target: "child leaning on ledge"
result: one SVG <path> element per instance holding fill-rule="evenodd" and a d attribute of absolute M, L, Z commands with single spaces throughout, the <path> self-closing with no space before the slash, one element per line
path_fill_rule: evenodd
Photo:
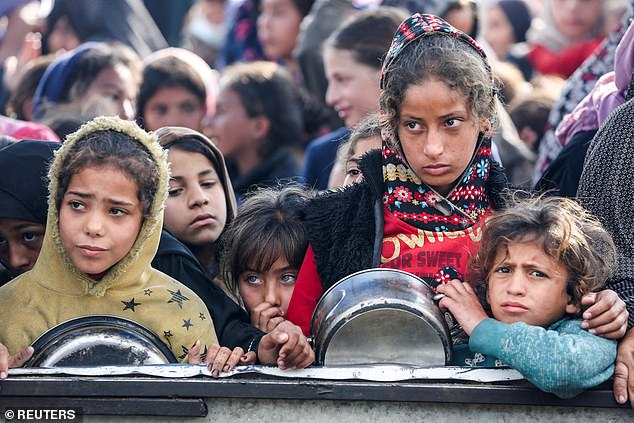
<path fill-rule="evenodd" d="M 552 197 L 517 201 L 514 206 L 495 215 L 489 222 L 474 263 L 477 280 L 485 281 L 486 299 L 493 318 L 488 317 L 471 285 L 455 280 L 438 287 L 438 291 L 446 296 L 440 300 L 440 307 L 452 313 L 470 337 L 468 346 L 475 361 L 499 361 L 517 370 L 540 389 L 563 398 L 573 397 L 587 388 L 598 385 L 611 377 L 614 371 L 617 342 L 590 333 L 581 327 L 581 297 L 602 287 L 615 261 L 615 248 L 611 238 L 598 221 L 573 200 Z M 465 356 L 458 350 L 453 364 Z"/>

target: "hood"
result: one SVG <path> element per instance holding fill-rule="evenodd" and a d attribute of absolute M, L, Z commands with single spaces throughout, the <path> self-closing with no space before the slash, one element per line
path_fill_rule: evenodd
<path fill-rule="evenodd" d="M 174 143 L 185 138 L 192 139 L 199 142 L 211 150 L 215 162 L 213 164 L 224 188 L 227 208 L 227 224 L 235 218 L 237 211 L 236 201 L 231 181 L 224 158 L 219 148 L 208 138 L 195 130 L 184 127 L 163 127 L 155 132 L 159 143 L 164 149 Z"/>
<path fill-rule="evenodd" d="M 79 130 L 68 136 L 64 144 L 57 152 L 48 174 L 49 180 L 48 216 L 45 236 L 40 255 L 32 271 L 33 279 L 48 289 L 71 295 L 82 295 L 103 296 L 109 290 L 116 290 L 121 292 L 138 290 L 148 278 L 151 269 L 150 264 L 158 248 L 163 220 L 164 202 L 167 196 L 168 180 L 167 155 L 158 143 L 155 136 L 144 131 L 134 123 L 115 117 L 100 117 L 83 125 Z M 148 149 L 154 160 L 159 177 L 157 190 L 154 201 L 150 208 L 149 216 L 144 220 L 138 236 L 129 253 L 109 270 L 100 281 L 94 280 L 78 270 L 67 255 L 62 245 L 59 229 L 59 213 L 55 201 L 61 164 L 71 147 L 80 139 L 95 131 L 112 130 L 127 134 Z"/>

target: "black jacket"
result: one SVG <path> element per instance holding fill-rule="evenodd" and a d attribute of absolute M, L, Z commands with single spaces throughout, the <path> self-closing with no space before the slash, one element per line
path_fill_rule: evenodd
<path fill-rule="evenodd" d="M 342 190 L 328 192 L 310 201 L 304 210 L 303 216 L 306 226 L 309 242 L 315 254 L 315 262 L 324 290 L 342 278 L 358 271 L 379 266 L 383 235 L 383 205 L 382 201 L 383 189 L 382 158 L 380 150 L 374 150 L 363 156 L 360 167 L 365 179 L 362 183 L 356 184 Z M 504 208 L 504 193 L 509 187 L 502 168 L 493 160 L 487 186 L 494 209 Z"/>
<path fill-rule="evenodd" d="M 161 235 L 159 247 L 156 255 L 152 263 L 152 267 L 172 277 L 190 288 L 200 297 L 207 307 L 212 317 L 213 322 L 220 344 L 230 348 L 240 346 L 246 351 L 257 351 L 260 339 L 265 334 L 251 325 L 248 314 L 232 300 L 207 276 L 202 265 L 188 248 L 164 229 Z"/>

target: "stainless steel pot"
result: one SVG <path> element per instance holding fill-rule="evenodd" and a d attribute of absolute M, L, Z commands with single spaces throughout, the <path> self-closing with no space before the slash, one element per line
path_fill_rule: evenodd
<path fill-rule="evenodd" d="M 311 336 L 315 345 L 317 365 L 403 364 L 423 367 L 444 365 L 449 362 L 451 354 L 450 337 L 446 322 L 439 308 L 433 301 L 433 291 L 423 280 L 410 273 L 393 269 L 369 269 L 352 274 L 342 279 L 325 292 L 319 301 L 313 314 L 311 324 Z"/>
<path fill-rule="evenodd" d="M 177 363 L 176 359 L 170 349 L 152 332 L 135 322 L 114 316 L 99 315 L 76 318 L 62 323 L 50 329 L 42 335 L 33 343 L 34 353 L 32 358 L 26 363 L 26 367 L 70 367 L 116 365 L 133 365 Z"/>

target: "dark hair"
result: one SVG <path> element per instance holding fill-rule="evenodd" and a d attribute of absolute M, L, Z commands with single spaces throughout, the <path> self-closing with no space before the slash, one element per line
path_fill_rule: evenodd
<path fill-rule="evenodd" d="M 55 59 L 55 55 L 45 55 L 32 60 L 17 78 L 18 78 L 15 88 L 12 92 L 6 106 L 7 115 L 20 120 L 30 120 L 24 115 L 23 110 L 24 104 L 27 100 L 32 99 L 39 83 L 47 68 Z"/>
<path fill-rule="evenodd" d="M 567 269 L 568 275 L 566 290 L 574 305 L 579 305 L 582 296 L 602 287 L 616 261 L 616 250 L 610 234 L 605 230 L 599 221 L 575 201 L 567 198 L 545 197 L 527 198 L 520 200 L 516 196 L 511 207 L 495 214 L 488 222 L 473 265 L 475 280 L 485 282 L 494 269 L 496 256 L 502 250 L 508 252 L 509 242 L 520 242 L 537 241 L 542 247 L 544 252 Z"/>
<path fill-rule="evenodd" d="M 223 242 L 224 248 L 221 261 L 221 271 L 228 290 L 239 298 L 238 287 L 238 276 L 248 269 L 267 271 L 279 257 L 285 257 L 293 269 L 300 269 L 308 244 L 306 231 L 301 219 L 303 204 L 312 196 L 311 192 L 295 186 L 274 188 L 266 188 L 255 191 L 244 202 L 237 216 L 228 229 Z"/>
<path fill-rule="evenodd" d="M 553 97 L 544 93 L 535 92 L 511 104 L 510 112 L 510 116 L 518 131 L 520 131 L 527 126 L 536 133 L 537 141 L 530 147 L 534 152 L 538 151 L 540 142 L 543 137 L 547 127 L 550 111 L 555 101 Z"/>
<path fill-rule="evenodd" d="M 157 165 L 148 149 L 129 135 L 112 129 L 106 129 L 93 132 L 75 142 L 64 156 L 60 166 L 60 172 L 57 176 L 58 180 L 58 189 L 55 195 L 56 206 L 59 211 L 63 197 L 67 190 L 72 176 L 90 166 L 111 166 L 121 171 L 136 183 L 138 187 L 138 197 L 142 205 L 142 210 L 144 218 L 148 217 L 157 192 L 159 181 L 159 175 L 157 171 Z"/>
<path fill-rule="evenodd" d="M 292 0 L 293 3 L 301 15 L 303 17 L 307 16 L 310 12 L 315 0 Z"/>
<path fill-rule="evenodd" d="M 440 33 L 432 33 L 422 36 L 408 45 L 392 60 L 384 71 L 383 88 L 380 96 L 381 124 L 387 136 L 385 141 L 399 143 L 397 129 L 400 119 L 400 108 L 405 96 L 405 92 L 409 87 L 431 79 L 436 79 L 443 82 L 451 89 L 468 99 L 468 105 L 472 114 L 478 119 L 487 120 L 491 126 L 495 123 L 497 88 L 487 64 L 475 49 L 464 41 L 452 36 Z M 399 149 L 399 145 L 391 145 L 392 148 Z"/>
<path fill-rule="evenodd" d="M 391 7 L 381 7 L 358 13 L 341 25 L 326 41 L 327 46 L 337 49 L 350 51 L 357 62 L 371 67 L 380 70 L 383 59 L 389 48 L 394 34 L 401 22 L 408 16 L 405 10 Z"/>
<path fill-rule="evenodd" d="M 141 62 L 137 54 L 130 47 L 118 42 L 111 42 L 107 44 L 107 48 L 93 48 L 82 56 L 74 67 L 66 83 L 66 89 L 62 97 L 58 102 L 67 102 L 79 99 L 83 96 L 100 72 L 106 69 L 112 68 L 117 65 L 121 64 L 129 68 L 136 82 L 139 83 L 141 72 Z"/>
<path fill-rule="evenodd" d="M 207 92 L 204 82 L 196 70 L 186 62 L 176 57 L 169 56 L 156 59 L 144 67 L 142 74 L 142 81 L 137 99 L 137 116 L 139 119 L 139 125 L 143 124 L 145 105 L 156 92 L 162 88 L 168 88 L 181 87 L 192 93 L 200 102 L 204 106 L 206 103 Z"/>
<path fill-rule="evenodd" d="M 230 66 L 224 71 L 220 83 L 223 88 L 227 88 L 237 94 L 249 117 L 265 116 L 271 124 L 267 137 L 258 144 L 257 151 L 260 158 L 268 158 L 278 147 L 298 145 L 302 139 L 303 130 L 302 107 L 298 96 L 298 92 L 289 73 L 279 65 L 272 62 L 258 61 L 247 63 L 241 63 Z"/>

